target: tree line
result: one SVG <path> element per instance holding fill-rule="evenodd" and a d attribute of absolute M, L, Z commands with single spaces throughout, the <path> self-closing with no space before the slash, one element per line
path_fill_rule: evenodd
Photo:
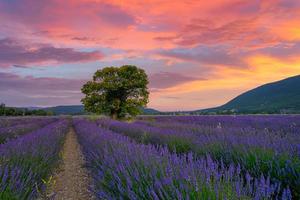
<path fill-rule="evenodd" d="M 53 113 L 51 112 L 39 109 L 37 110 L 31 110 L 24 108 L 5 107 L 7 106 L 6 105 L 2 103 L 0 105 L 0 116 L 46 116 L 53 115 Z"/>

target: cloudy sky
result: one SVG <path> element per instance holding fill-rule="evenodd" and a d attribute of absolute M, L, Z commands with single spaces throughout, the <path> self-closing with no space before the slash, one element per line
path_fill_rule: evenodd
<path fill-rule="evenodd" d="M 0 101 L 11 106 L 46 106 L 79 104 L 82 97 L 80 90 L 83 83 L 89 79 L 96 70 L 108 66 L 120 66 L 126 64 L 131 64 L 145 69 L 150 79 L 149 87 L 151 92 L 149 107 L 165 110 L 190 110 L 210 107 L 222 104 L 244 91 L 265 83 L 300 74 L 300 0 L 294 0 L 202 0 L 122 0 L 7 0 L 0 0 Z"/>

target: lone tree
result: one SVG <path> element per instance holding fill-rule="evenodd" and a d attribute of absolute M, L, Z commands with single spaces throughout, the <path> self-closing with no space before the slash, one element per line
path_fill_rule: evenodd
<path fill-rule="evenodd" d="M 99 114 L 104 114 L 108 115 L 114 119 L 124 118 L 126 115 L 135 116 L 141 112 L 141 108 L 148 103 L 148 98 L 149 94 L 147 86 L 148 82 L 147 76 L 144 70 L 131 65 L 125 65 L 120 67 L 107 67 L 101 70 L 96 71 L 93 77 L 93 81 L 88 81 L 81 89 L 86 96 L 81 100 L 85 107 L 86 111 Z"/>

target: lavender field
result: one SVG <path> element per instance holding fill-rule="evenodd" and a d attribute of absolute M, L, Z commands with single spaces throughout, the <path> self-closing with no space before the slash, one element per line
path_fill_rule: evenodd
<path fill-rule="evenodd" d="M 155 116 L 140 117 L 133 121 L 117 121 L 102 117 L 97 118 L 81 117 L 66 117 L 0 118 L 0 199 L 37 199 L 43 197 L 50 186 L 49 181 L 53 175 L 63 159 L 63 146 L 70 129 L 74 130 L 85 162 L 84 166 L 87 170 L 90 177 L 87 188 L 93 195 L 95 199 L 200 199 L 215 200 L 228 199 L 300 199 L 300 115 L 264 115 L 250 116 Z"/>

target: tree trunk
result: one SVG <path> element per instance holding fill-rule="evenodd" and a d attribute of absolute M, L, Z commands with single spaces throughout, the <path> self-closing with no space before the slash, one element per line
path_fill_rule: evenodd
<path fill-rule="evenodd" d="M 119 119 L 118 118 L 118 114 L 117 111 L 112 111 L 111 114 L 111 118 L 115 120 Z"/>

